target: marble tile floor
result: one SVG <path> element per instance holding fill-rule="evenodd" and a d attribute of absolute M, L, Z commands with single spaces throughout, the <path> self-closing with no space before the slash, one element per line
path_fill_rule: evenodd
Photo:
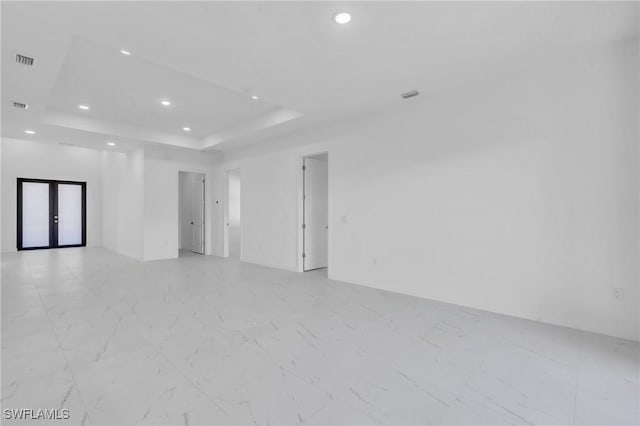
<path fill-rule="evenodd" d="M 639 425 L 639 343 L 328 280 L 324 270 L 303 274 L 282 271 L 208 256 L 189 256 L 167 261 L 137 262 L 101 249 L 64 249 L 2 254 L 2 408 L 69 409 L 70 419 L 45 422 L 2 420 L 2 424 L 167 425 L 436 425 Z"/>

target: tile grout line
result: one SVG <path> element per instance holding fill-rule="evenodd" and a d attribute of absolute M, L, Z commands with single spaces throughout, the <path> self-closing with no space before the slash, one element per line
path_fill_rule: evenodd
<path fill-rule="evenodd" d="M 39 299 L 50 325 L 51 331 L 56 340 L 58 347 L 65 362 L 65 364 L 68 370 L 81 402 L 85 409 L 85 413 L 91 424 L 93 424 L 93 421 L 83 397 L 82 393 L 77 383 L 74 373 L 61 345 L 60 340 L 53 326 L 53 322 L 49 315 L 49 311 L 44 303 L 34 276 L 28 259 L 27 258 L 26 262 L 30 277 Z M 80 425 L 84 425 L 84 421 L 82 419 Z M 72 271 L 72 275 L 76 275 Z"/>
<path fill-rule="evenodd" d="M 324 378 L 332 370 L 316 373 L 315 366 L 318 361 L 323 366 L 331 366 L 331 356 L 318 360 L 316 356 L 307 356 L 310 350 L 304 343 L 306 339 L 312 340 L 305 334 L 301 339 L 293 332 L 309 327 L 308 333 L 323 343 L 316 344 L 323 348 L 326 343 L 342 345 L 351 340 L 356 343 L 349 348 L 356 350 L 359 357 L 369 354 L 368 345 L 373 344 L 372 348 L 385 349 L 372 360 L 371 366 L 387 365 L 387 361 L 396 359 L 392 351 L 387 353 L 385 344 L 378 344 L 380 340 L 367 338 L 368 333 L 384 326 L 379 332 L 381 337 L 389 336 L 391 332 L 396 337 L 388 342 L 397 343 L 398 349 L 412 356 L 398 358 L 399 365 L 413 365 L 417 359 L 425 359 L 425 366 L 437 366 L 438 360 L 427 360 L 425 356 L 432 353 L 433 349 L 416 351 L 414 342 L 430 325 L 453 321 L 457 316 L 448 309 L 439 309 L 430 317 L 434 307 L 427 305 L 409 304 L 405 310 L 395 310 L 401 305 L 391 304 L 393 311 L 384 313 L 381 317 L 376 317 L 361 309 L 355 301 L 346 303 L 341 298 L 338 310 L 327 311 L 333 304 L 318 304 L 318 296 L 304 286 L 300 286 L 293 292 L 287 293 L 296 281 L 277 277 L 256 275 L 239 269 L 230 270 L 222 263 L 223 269 L 196 266 L 199 262 L 191 262 L 185 267 L 176 267 L 173 262 L 159 268 L 149 264 L 139 268 L 119 267 L 120 263 L 98 261 L 72 258 L 64 261 L 53 256 L 48 263 L 46 258 L 29 257 L 30 262 L 24 262 L 27 274 L 23 289 L 15 295 L 32 298 L 39 296 L 32 306 L 36 309 L 41 305 L 45 310 L 45 315 L 38 317 L 49 321 L 56 343 L 47 345 L 55 351 L 55 344 L 62 350 L 61 339 L 74 335 L 64 328 L 69 317 L 68 312 L 64 320 L 60 319 L 65 313 L 58 314 L 67 304 L 69 309 L 81 308 L 81 302 L 95 298 L 102 299 L 98 306 L 107 306 L 114 311 L 108 318 L 95 317 L 96 324 L 110 325 L 114 319 L 128 319 L 125 323 L 131 326 L 133 334 L 122 336 L 126 342 L 140 340 L 130 346 L 144 344 L 149 354 L 149 360 L 153 360 L 165 370 L 159 375 L 182 385 L 187 392 L 186 404 L 190 404 L 186 421 L 196 418 L 196 402 L 213 415 L 216 407 L 221 409 L 218 421 L 226 417 L 229 424 L 239 420 L 245 411 L 245 407 L 234 407 L 236 399 L 248 394 L 253 401 L 253 390 L 256 386 L 262 388 L 264 383 L 274 383 L 275 376 L 265 373 L 266 380 L 248 379 L 237 385 L 238 379 L 245 377 L 253 377 L 253 369 L 250 374 L 242 373 L 229 376 L 232 380 L 219 386 L 221 376 L 215 372 L 221 370 L 226 377 L 226 370 L 206 369 L 219 353 L 224 354 L 239 346 L 246 346 L 269 362 L 256 367 L 262 372 L 279 367 L 291 378 L 313 386 L 317 391 L 334 393 L 337 405 L 327 405 L 319 409 L 314 408 L 326 403 L 321 395 L 316 395 L 314 401 L 323 403 L 311 406 L 303 420 L 298 412 L 299 421 L 313 423 L 314 419 L 327 417 L 317 414 L 329 408 L 329 413 L 338 413 L 342 416 L 360 418 L 357 412 L 366 415 L 372 410 L 361 410 L 357 408 L 358 401 L 350 395 L 341 393 L 343 378 L 337 377 L 332 381 L 315 380 Z M 447 347 L 448 354 L 454 354 L 461 350 L 470 352 L 460 359 L 454 358 L 448 368 L 459 370 L 462 365 L 469 371 L 456 375 L 453 388 L 443 387 L 462 398 L 458 407 L 446 409 L 444 413 L 451 411 L 455 418 L 460 411 L 473 408 L 473 415 L 494 419 L 496 423 L 507 423 L 511 415 L 496 407 L 492 400 L 488 403 L 474 394 L 486 394 L 497 385 L 502 389 L 520 389 L 524 391 L 533 386 L 542 391 L 548 389 L 561 400 L 565 401 L 564 408 L 560 408 L 555 401 L 549 401 L 543 391 L 531 393 L 534 399 L 529 399 L 529 392 L 521 398 L 513 399 L 507 394 L 495 393 L 495 402 L 505 402 L 505 406 L 519 413 L 527 413 L 531 408 L 542 413 L 530 413 L 536 416 L 532 421 L 537 422 L 546 415 L 559 416 L 568 424 L 576 424 L 585 413 L 582 388 L 594 381 L 583 378 L 582 368 L 590 369 L 592 362 L 590 351 L 585 353 L 585 349 L 607 349 L 606 353 L 596 355 L 599 369 L 609 364 L 600 365 L 600 357 L 605 361 L 627 362 L 627 355 L 637 354 L 638 344 L 618 347 L 621 343 L 617 340 L 598 341 L 584 338 L 582 333 L 555 332 L 549 335 L 546 329 L 541 330 L 536 327 L 522 327 L 518 324 L 504 322 L 494 317 L 485 327 L 476 327 L 477 321 L 473 321 L 464 327 L 473 326 L 460 335 L 456 332 L 449 330 L 448 338 L 465 344 L 455 344 Z M 73 353 L 67 348 L 62 352 L 64 363 L 69 370 L 70 377 L 60 370 L 59 360 L 55 369 L 66 378 L 71 377 L 79 392 L 80 400 L 85 410 L 90 399 L 80 391 L 75 380 L 77 374 L 79 383 L 83 383 L 80 366 L 74 359 Z M 469 395 L 457 390 L 462 383 L 466 389 L 481 374 L 485 361 L 489 362 L 487 372 L 492 378 L 497 372 L 505 371 L 505 380 L 502 384 L 482 381 L 473 384 Z M 186 346 L 195 344 L 191 349 L 209 348 L 201 334 L 220 341 L 221 346 L 213 345 L 211 356 L 201 358 L 188 356 L 185 362 Z M 361 372 L 356 376 L 344 376 L 345 379 L 374 377 L 382 371 L 368 368 L 358 369 L 358 358 L 340 364 Z M 421 374 L 421 369 L 415 371 L 420 383 L 438 385 L 444 377 Z M 356 292 L 348 298 L 364 299 L 366 304 L 377 309 L 389 299 L 380 300 L 376 297 L 362 297 Z M 539 366 L 541 375 L 520 375 L 519 365 Z M 237 302 L 240 309 L 228 318 L 217 320 L 216 313 L 222 312 L 226 317 L 229 310 L 225 308 L 232 302 Z M 92 310 L 75 312 L 71 321 L 94 319 Z M 343 317 L 354 319 L 357 330 L 355 334 L 347 330 L 340 321 Z M 181 321 L 171 330 L 162 324 L 174 317 L 169 313 L 181 315 Z M 552 410 L 548 413 L 536 409 L 537 405 L 529 406 L 521 404 L 537 400 Z M 500 364 L 493 365 L 492 361 L 508 359 L 514 357 L 514 362 L 508 364 L 509 370 L 503 370 Z M 631 383 L 627 364 L 619 364 L 624 368 L 618 375 Z M 344 292 L 323 294 L 329 302 L 344 296 Z M 84 293 L 81 298 L 69 298 L 64 294 L 77 289 Z M 116 355 L 129 350 L 129 345 L 109 351 L 108 356 Z M 311 388 L 291 387 L 295 394 L 307 391 L 309 395 L 314 395 Z M 94 421 L 90 414 L 97 416 L 96 406 L 91 409 L 82 420 Z M 246 316 L 260 323 L 255 329 L 246 322 Z M 557 364 L 572 371 L 556 375 Z M 277 318 L 278 326 L 273 326 L 275 333 L 269 327 L 269 318 Z M 264 309 L 256 309 L 260 297 L 265 297 Z M 227 395 L 231 385 L 235 388 L 243 387 L 242 391 Z M 420 322 L 420 328 L 403 331 L 402 326 L 415 327 L 416 322 Z M 370 388 L 373 396 L 383 395 L 379 389 Z M 292 309 L 287 309 L 285 315 L 282 301 L 291 304 Z M 529 345 L 530 336 L 538 339 L 536 344 Z M 289 364 L 289 359 L 303 362 L 299 367 L 294 363 Z M 55 394 L 62 394 L 71 385 L 67 384 L 65 389 L 57 390 Z M 214 387 L 207 386 L 211 379 L 218 382 Z M 393 411 L 381 411 L 386 416 L 395 415 Z M 442 334 L 434 332 L 425 336 L 438 337 Z M 396 386 L 395 381 L 389 378 L 390 388 Z M 96 376 L 100 382 L 109 376 Z M 365 380 L 363 386 L 376 386 Z M 41 278 L 44 297 L 39 290 Z M 577 404 L 578 395 L 582 400 L 580 408 Z M 29 296 L 30 288 L 36 290 L 35 294 Z M 332 339 L 334 331 L 341 338 Z M 252 356 L 250 362 L 255 363 L 259 360 Z M 386 320 L 399 314 L 395 321 Z M 290 380 L 286 380 L 288 386 L 296 383 Z M 611 385 L 622 388 L 625 383 Z M 294 397 L 294 401 L 298 408 L 302 407 Z M 244 336 L 245 343 L 235 336 Z M 231 361 L 234 370 L 238 361 Z M 206 309 L 211 311 L 202 316 L 200 315 Z M 144 301 L 145 295 L 150 295 L 149 301 Z M 637 377 L 634 385 L 637 396 Z M 320 310 L 326 316 L 317 316 Z M 388 379 L 383 376 L 379 376 L 383 382 Z M 237 285 L 233 286 L 234 279 L 239 281 Z M 182 339 L 183 333 L 187 333 L 186 339 Z M 283 409 L 297 408 L 292 405 Z M 282 353 L 277 347 L 287 350 Z M 180 411 L 176 411 L 177 415 L 183 416 Z M 27 287 L 30 280 L 33 287 Z M 102 333 L 100 329 L 92 334 Z M 463 337 L 470 340 L 456 340 Z M 471 355 L 474 362 L 468 362 Z M 188 364 L 195 359 L 195 365 Z M 33 271 L 38 271 L 38 279 Z M 243 277 L 235 277 L 236 272 Z M 46 307 L 43 299 L 48 299 Z M 22 305 L 18 304 L 20 310 L 24 309 Z M 12 274 L 10 281 L 16 279 Z M 555 363 L 547 369 L 550 362 Z M 551 333 L 558 328 L 552 327 Z M 72 347 L 75 340 L 70 340 Z M 296 412 L 292 411 L 294 420 Z M 11 293 L 6 296 L 16 296 Z"/>
<path fill-rule="evenodd" d="M 162 351 L 155 343 L 139 332 L 139 324 L 146 325 L 140 320 L 138 319 L 136 314 L 136 326 L 132 329 L 138 337 L 154 348 L 157 354 L 161 357 L 184 379 L 210 402 L 219 409 L 226 415 L 228 414 L 212 397 L 205 392 L 185 374 L 178 368 L 175 365 Z M 115 312 L 122 318 L 126 318 L 125 317 L 120 310 L 109 303 L 106 305 Z M 88 290 L 99 296 L 92 287 Z"/>
<path fill-rule="evenodd" d="M 575 425 L 576 412 L 577 406 L 578 386 L 580 370 L 580 363 L 579 363 L 576 370 L 576 376 L 574 394 L 573 406 L 572 415 L 572 424 Z"/>

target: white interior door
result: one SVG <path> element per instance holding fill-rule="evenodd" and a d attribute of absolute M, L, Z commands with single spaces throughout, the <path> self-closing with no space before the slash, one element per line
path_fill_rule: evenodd
<path fill-rule="evenodd" d="M 304 271 L 321 268 L 328 266 L 328 161 L 311 158 L 304 158 Z"/>
<path fill-rule="evenodd" d="M 192 239 L 192 251 L 197 253 L 204 254 L 205 252 L 205 181 L 204 176 L 200 176 L 194 181 L 195 189 L 193 193 L 194 195 L 192 200 L 193 204 Z"/>
<path fill-rule="evenodd" d="M 240 259 L 241 245 L 241 178 L 240 169 L 228 171 L 227 213 L 226 231 L 227 250 L 226 255 L 233 258 Z"/>

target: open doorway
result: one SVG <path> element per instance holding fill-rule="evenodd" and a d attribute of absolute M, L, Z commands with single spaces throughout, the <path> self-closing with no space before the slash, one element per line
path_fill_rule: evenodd
<path fill-rule="evenodd" d="M 205 253 L 205 175 L 201 173 L 179 171 L 179 212 L 178 216 L 179 220 L 179 255 L 182 256 Z"/>
<path fill-rule="evenodd" d="M 232 258 L 241 259 L 241 174 L 239 169 L 228 170 L 227 182 L 228 184 L 227 193 L 228 197 L 226 217 L 227 239 L 227 256 Z"/>
<path fill-rule="evenodd" d="M 303 158 L 303 224 L 302 228 L 303 234 L 303 271 L 309 271 L 328 267 L 328 152 Z"/>

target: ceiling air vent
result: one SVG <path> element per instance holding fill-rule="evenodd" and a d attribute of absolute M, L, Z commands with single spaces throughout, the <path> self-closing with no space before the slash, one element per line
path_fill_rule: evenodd
<path fill-rule="evenodd" d="M 29 107 L 27 104 L 19 102 L 15 102 L 14 100 L 13 105 L 13 107 L 18 109 L 22 109 L 25 110 L 29 108 Z"/>
<path fill-rule="evenodd" d="M 401 94 L 402 99 L 406 99 L 420 95 L 418 94 L 420 93 L 416 90 L 414 90 Z"/>
<path fill-rule="evenodd" d="M 16 54 L 16 62 L 23 65 L 29 66 L 33 66 L 34 62 L 34 58 L 19 54 Z"/>

